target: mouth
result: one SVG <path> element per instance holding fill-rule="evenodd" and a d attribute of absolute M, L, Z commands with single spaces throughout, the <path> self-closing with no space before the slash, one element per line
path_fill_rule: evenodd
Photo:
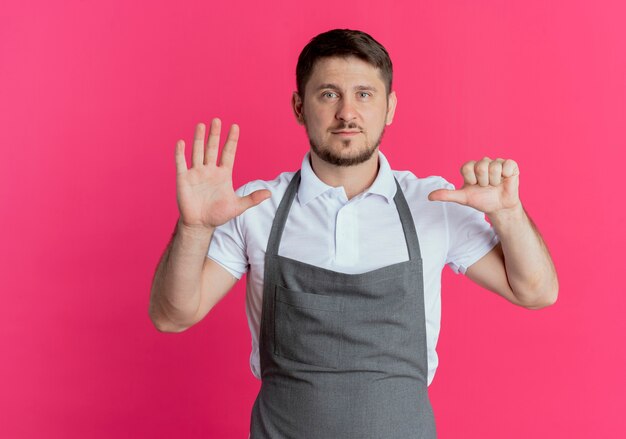
<path fill-rule="evenodd" d="M 345 137 L 353 136 L 361 133 L 361 131 L 350 131 L 344 130 L 346 131 L 341 130 L 343 131 L 331 131 L 332 134 L 340 136 Z"/>

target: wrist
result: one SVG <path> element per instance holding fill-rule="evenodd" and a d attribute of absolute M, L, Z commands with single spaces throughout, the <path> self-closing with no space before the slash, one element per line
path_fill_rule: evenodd
<path fill-rule="evenodd" d="M 525 212 L 521 203 L 521 202 L 510 208 L 503 209 L 487 214 L 487 216 L 492 225 L 496 228 L 499 228 L 505 225 L 517 223 L 524 220 L 525 216 Z"/>
<path fill-rule="evenodd" d="M 215 227 L 198 224 L 185 224 L 183 220 L 179 217 L 177 224 L 177 233 L 181 233 L 187 235 L 199 237 L 207 236 L 207 235 L 211 236 L 215 229 Z"/>

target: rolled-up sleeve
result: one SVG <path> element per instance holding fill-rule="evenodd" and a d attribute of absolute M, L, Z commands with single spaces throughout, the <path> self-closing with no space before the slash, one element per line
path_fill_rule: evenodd
<path fill-rule="evenodd" d="M 467 268 L 484 256 L 500 241 L 493 228 L 486 219 L 484 213 L 470 207 L 451 202 L 445 204 L 446 219 L 449 241 L 446 263 L 455 273 L 465 274 Z M 454 185 L 447 183 L 446 188 L 454 190 Z"/>
<path fill-rule="evenodd" d="M 239 280 L 248 270 L 248 261 L 245 243 L 241 227 L 241 215 L 230 220 L 224 224 L 216 228 L 209 246 L 207 257 L 218 263 Z M 246 184 L 235 191 L 238 196 L 244 196 L 247 186 Z"/>

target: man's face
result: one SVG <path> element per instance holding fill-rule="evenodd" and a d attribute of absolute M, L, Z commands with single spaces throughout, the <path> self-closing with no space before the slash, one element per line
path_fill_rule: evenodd
<path fill-rule="evenodd" d="M 313 152 L 326 162 L 339 166 L 352 166 L 368 160 L 373 154 L 381 141 L 385 126 L 391 123 L 395 109 L 396 99 L 394 91 L 388 96 L 379 69 L 355 57 L 334 57 L 322 59 L 316 62 L 312 74 L 305 87 L 304 100 L 295 92 L 292 101 L 294 112 L 299 122 L 305 125 L 311 146 Z"/>

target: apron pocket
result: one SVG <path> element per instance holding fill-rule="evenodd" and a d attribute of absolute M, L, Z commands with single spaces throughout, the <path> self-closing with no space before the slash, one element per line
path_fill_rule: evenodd
<path fill-rule="evenodd" d="M 338 369 L 341 352 L 341 344 L 343 332 L 343 299 L 339 297 L 295 291 L 277 285 L 275 291 L 274 354 L 307 364 Z"/>

